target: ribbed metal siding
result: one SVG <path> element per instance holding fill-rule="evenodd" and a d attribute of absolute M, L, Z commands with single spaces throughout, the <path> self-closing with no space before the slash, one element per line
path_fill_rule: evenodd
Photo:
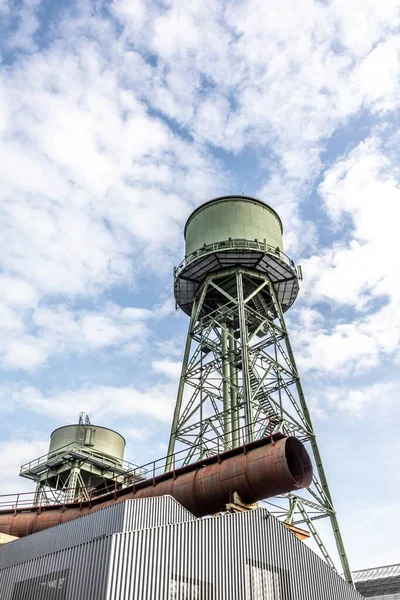
<path fill-rule="evenodd" d="M 49 593 L 47 597 L 44 590 L 39 591 L 34 581 L 40 576 L 48 575 L 68 569 L 65 594 L 63 600 L 105 600 L 107 569 L 110 551 L 111 537 L 105 537 L 62 551 L 4 569 L 0 573 L 0 600 L 14 600 L 13 596 L 16 584 L 18 584 L 21 598 L 25 600 L 35 600 L 54 596 Z"/>
<path fill-rule="evenodd" d="M 125 502 L 89 514 L 76 519 L 27 536 L 3 546 L 0 549 L 0 569 L 18 563 L 22 562 L 84 543 L 103 535 L 124 531 Z"/>
<path fill-rule="evenodd" d="M 170 584 L 172 576 L 179 581 L 185 578 L 202 584 L 200 600 L 255 600 L 247 588 L 246 564 L 279 571 L 282 585 L 286 584 L 288 588 L 273 600 L 355 600 L 361 597 L 307 547 L 264 510 L 179 523 L 99 538 L 86 543 L 0 570 L 0 600 L 12 600 L 16 582 L 22 582 L 23 600 L 42 600 L 45 596 L 37 591 L 32 579 L 49 574 L 54 574 L 69 569 L 65 600 L 170 600 Z M 171 514 L 171 504 L 154 501 L 147 506 L 151 511 L 157 504 L 160 510 L 164 509 L 164 517 Z M 152 518 L 143 514 L 142 523 Z M 99 512 L 105 518 L 109 509 Z M 142 502 L 136 506 L 146 507 Z M 135 517 L 128 516 L 127 521 Z"/>
<path fill-rule="evenodd" d="M 170 496 L 162 497 L 128 500 L 91 513 L 87 515 L 20 539 L 0 547 L 0 569 L 21 562 L 87 542 L 97 537 L 118 532 L 131 531 L 194 519 L 192 515 Z"/>
<path fill-rule="evenodd" d="M 196 518 L 188 511 L 184 508 L 174 499 L 170 496 L 159 496 L 161 497 L 146 498 L 128 501 L 124 503 L 126 506 L 123 528 L 121 531 L 135 531 L 140 529 L 144 529 L 193 520 Z"/>
<path fill-rule="evenodd" d="M 251 600 L 252 596 L 246 586 L 246 566 L 247 562 L 278 570 L 287 586 L 278 600 L 356 600 L 362 597 L 353 589 L 311 550 L 264 510 L 194 521 L 131 533 L 113 535 L 110 569 L 106 600 L 170 600 L 170 580 L 173 576 L 203 583 L 201 600 Z"/>

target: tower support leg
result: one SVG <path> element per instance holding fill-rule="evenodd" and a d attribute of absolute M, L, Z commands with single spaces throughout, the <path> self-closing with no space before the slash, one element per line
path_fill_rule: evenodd
<path fill-rule="evenodd" d="M 311 418 L 300 380 L 282 309 L 273 283 L 267 274 L 242 267 L 231 267 L 211 273 L 201 285 L 192 308 L 169 444 L 166 470 L 171 470 L 174 464 L 174 451 L 183 451 L 185 464 L 239 445 L 269 436 L 276 432 L 295 437 L 310 446 L 316 466 L 312 484 L 307 490 L 268 501 L 271 512 L 295 526 L 304 522 L 316 541 L 322 555 L 329 564 L 333 563 L 314 523 L 321 518 L 329 518 L 345 578 L 351 583 L 352 577 Z"/>

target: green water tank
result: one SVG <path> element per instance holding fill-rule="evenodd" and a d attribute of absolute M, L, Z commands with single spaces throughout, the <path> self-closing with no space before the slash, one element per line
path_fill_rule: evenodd
<path fill-rule="evenodd" d="M 186 223 L 185 232 L 186 251 L 184 259 L 175 270 L 174 285 L 174 294 L 176 303 L 186 314 L 190 315 L 196 298 L 204 281 L 214 273 L 221 272 L 221 277 L 232 276 L 232 270 L 243 269 L 262 276 L 267 275 L 274 287 L 283 311 L 287 310 L 293 303 L 298 293 L 298 274 L 294 263 L 284 252 L 282 240 L 283 230 L 280 218 L 273 208 L 256 198 L 238 195 L 230 195 L 216 198 L 204 203 L 191 213 Z M 216 309 L 217 304 L 211 302 L 208 307 L 211 312 Z"/>
<path fill-rule="evenodd" d="M 50 443 L 49 454 L 57 453 L 66 448 L 66 446 L 75 444 L 81 448 L 83 452 L 87 452 L 93 455 L 105 456 L 117 464 L 121 464 L 124 458 L 125 440 L 120 434 L 115 431 L 108 428 L 90 424 L 88 425 L 77 424 L 63 426 L 52 432 Z"/>
<path fill-rule="evenodd" d="M 223 242 L 229 240 L 243 240 L 265 242 L 269 246 L 283 250 L 282 236 L 283 230 L 280 218 L 274 210 L 262 201 L 248 196 L 224 196 L 206 202 L 196 209 L 188 218 L 185 229 L 186 257 L 204 247 L 217 242 Z"/>

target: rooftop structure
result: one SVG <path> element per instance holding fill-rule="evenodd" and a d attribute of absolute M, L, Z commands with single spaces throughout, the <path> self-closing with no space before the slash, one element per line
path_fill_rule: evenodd
<path fill-rule="evenodd" d="M 81 413 L 78 424 L 62 426 L 52 432 L 48 453 L 21 466 L 20 476 L 36 482 L 36 492 L 33 505 L 41 505 L 71 502 L 87 499 L 130 484 L 132 480 L 126 477 L 127 470 L 131 472 L 135 466 L 124 461 L 125 439 L 118 433 L 108 428 L 91 424 L 89 418 L 85 413 Z"/>
<path fill-rule="evenodd" d="M 206 519 L 197 519 L 168 496 L 126 501 L 0 547 L 0 587 L 2 600 L 112 600 L 193 600 L 322 600 L 358 600 L 362 597 L 321 559 L 264 509 Z"/>
<path fill-rule="evenodd" d="M 361 570 L 353 572 L 353 579 L 357 590 L 366 598 L 373 598 L 376 600 L 400 600 L 400 564 L 385 566 Z"/>
<path fill-rule="evenodd" d="M 89 598 L 94 589 L 96 598 L 148 598 L 149 588 L 154 598 L 250 598 L 254 600 L 360 598 L 335 572 L 336 566 L 317 528 L 321 518 L 329 519 L 346 582 L 353 582 L 316 436 L 298 373 L 284 317 L 296 298 L 301 271 L 283 252 L 282 224 L 276 212 L 258 199 L 242 196 L 227 196 L 210 201 L 196 209 L 185 224 L 186 257 L 175 273 L 175 296 L 178 307 L 191 316 L 167 456 L 139 468 L 123 462 L 125 441 L 116 431 L 93 425 L 83 413 L 78 424 L 61 427 L 52 433 L 49 453 L 21 467 L 21 475 L 34 480 L 37 485 L 33 502 L 28 493 L 0 497 L 0 532 L 27 538 L 26 545 L 9 544 L 18 550 L 7 569 L 18 563 L 17 575 L 8 572 L 7 589 L 14 600 L 30 597 L 41 600 L 41 590 L 45 588 L 48 598 Z M 158 523 L 145 534 L 126 528 L 124 515 L 122 530 L 109 530 L 108 519 L 133 501 L 153 499 L 149 504 L 134 504 L 158 511 L 164 505 L 153 497 L 170 495 L 183 506 L 190 522 Z M 312 535 L 324 563 L 306 546 L 293 545 L 293 533 L 298 541 Z M 49 558 L 59 524 L 66 527 L 54 550 L 58 557 Z M 31 572 L 21 566 L 25 550 L 30 549 Z M 268 499 L 268 510 L 258 510 L 257 502 Z M 90 577 L 101 568 L 99 583 Z M 193 518 L 217 514 L 214 519 L 197 520 Z M 98 523 L 86 529 L 85 523 Z M 7 550 L 8 561 L 14 550 Z"/>

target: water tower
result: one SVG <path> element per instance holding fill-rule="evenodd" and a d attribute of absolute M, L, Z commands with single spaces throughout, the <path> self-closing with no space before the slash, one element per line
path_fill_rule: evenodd
<path fill-rule="evenodd" d="M 345 578 L 351 583 L 351 574 L 309 411 L 301 385 L 283 314 L 292 306 L 298 294 L 301 271 L 283 252 L 282 223 L 277 213 L 263 201 L 247 196 L 224 196 L 209 201 L 197 208 L 188 218 L 185 229 L 186 257 L 175 271 L 174 288 L 176 303 L 190 318 L 181 374 L 168 451 L 167 471 L 173 467 L 172 454 L 178 450 L 185 452 L 187 463 L 278 432 L 297 437 L 311 446 L 316 468 L 312 483 L 305 494 L 291 493 L 274 500 L 269 508 L 291 525 L 307 526 L 325 560 L 334 568 L 334 564 L 317 530 L 316 521 L 324 517 L 329 518 Z"/>
<path fill-rule="evenodd" d="M 85 413 L 81 413 L 78 424 L 62 426 L 51 433 L 49 453 L 22 466 L 20 472 L 20 476 L 33 480 L 36 484 L 35 505 L 46 504 L 66 503 L 88 499 L 122 487 L 132 482 L 126 480 L 127 472 L 133 465 L 124 462 L 125 439 L 117 432 L 107 428 L 91 424 L 89 418 Z"/>

